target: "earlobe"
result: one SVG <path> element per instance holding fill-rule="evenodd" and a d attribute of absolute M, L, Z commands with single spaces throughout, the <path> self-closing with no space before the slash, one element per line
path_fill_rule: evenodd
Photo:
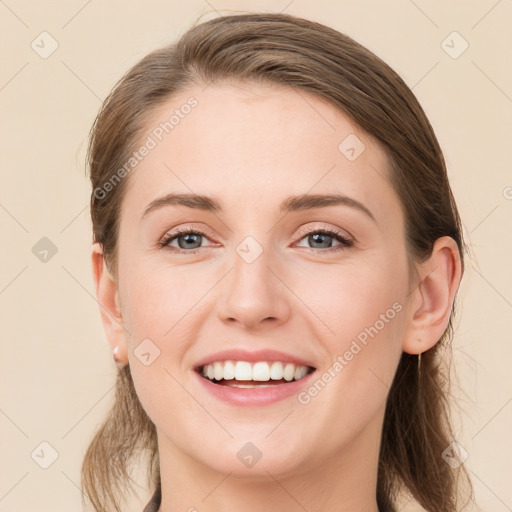
<path fill-rule="evenodd" d="M 419 275 L 419 282 L 411 294 L 410 300 L 411 306 L 403 346 L 404 352 L 411 354 L 419 354 L 431 348 L 440 340 L 449 322 L 455 296 L 461 280 L 461 264 L 460 255 L 457 244 L 451 237 L 445 236 L 436 240 L 430 258 L 420 266 Z"/>
<path fill-rule="evenodd" d="M 103 325 L 108 341 L 115 356 L 116 362 L 121 362 L 128 363 L 127 351 L 126 332 L 122 315 L 118 287 L 115 280 L 108 270 L 103 253 L 102 246 L 98 243 L 94 243 L 92 247 L 92 262 L 93 276 L 96 292 L 96 297 L 100 308 L 100 312 Z"/>

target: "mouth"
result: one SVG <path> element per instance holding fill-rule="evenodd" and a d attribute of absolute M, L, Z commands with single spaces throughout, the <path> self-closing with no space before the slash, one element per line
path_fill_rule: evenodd
<path fill-rule="evenodd" d="M 195 370 L 202 378 L 217 385 L 235 388 L 242 388 L 249 389 L 270 387 L 289 384 L 302 379 L 315 371 L 315 367 L 279 361 L 260 361 L 254 362 L 226 360 L 198 366 Z"/>

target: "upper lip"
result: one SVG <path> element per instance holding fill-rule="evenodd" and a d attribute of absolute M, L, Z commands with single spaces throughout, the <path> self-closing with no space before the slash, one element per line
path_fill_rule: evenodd
<path fill-rule="evenodd" d="M 265 349 L 254 351 L 249 351 L 241 349 L 228 349 L 208 355 L 196 363 L 195 369 L 198 369 L 206 365 L 214 363 L 228 360 L 252 362 L 265 361 L 277 361 L 315 368 L 311 363 L 299 357 L 272 349 Z"/>

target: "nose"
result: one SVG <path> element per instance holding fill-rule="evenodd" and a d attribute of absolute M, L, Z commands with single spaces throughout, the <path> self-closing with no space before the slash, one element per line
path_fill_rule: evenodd
<path fill-rule="evenodd" d="M 218 315 L 223 322 L 232 323 L 237 323 L 243 328 L 255 330 L 261 329 L 268 325 L 274 328 L 286 322 L 290 318 L 291 309 L 289 301 L 292 299 L 292 295 L 283 282 L 279 274 L 279 265 L 273 264 L 265 250 L 254 262 L 249 263 L 237 254 L 234 259 L 234 267 L 225 278 L 224 288 L 218 303 Z"/>

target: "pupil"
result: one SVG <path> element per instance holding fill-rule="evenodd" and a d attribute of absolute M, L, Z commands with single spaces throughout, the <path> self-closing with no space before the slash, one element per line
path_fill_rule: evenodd
<path fill-rule="evenodd" d="M 179 242 L 180 248 L 189 248 L 189 246 L 185 244 L 190 243 L 194 243 L 194 240 L 190 240 L 190 237 L 196 237 L 196 238 L 201 235 L 190 233 L 183 235 L 180 238 L 180 244 Z M 183 244 L 181 243 L 181 239 L 183 239 L 185 240 Z M 195 240 L 195 243 L 197 243 L 197 240 Z"/>
<path fill-rule="evenodd" d="M 322 243 L 322 238 L 324 238 L 324 245 L 325 247 L 329 248 L 329 244 L 328 244 L 325 246 L 325 238 L 327 239 L 331 238 L 331 236 L 326 234 L 318 233 L 317 234 L 311 235 L 309 236 L 313 239 L 313 243 Z M 318 237 L 320 237 L 320 240 L 318 240 Z"/>

